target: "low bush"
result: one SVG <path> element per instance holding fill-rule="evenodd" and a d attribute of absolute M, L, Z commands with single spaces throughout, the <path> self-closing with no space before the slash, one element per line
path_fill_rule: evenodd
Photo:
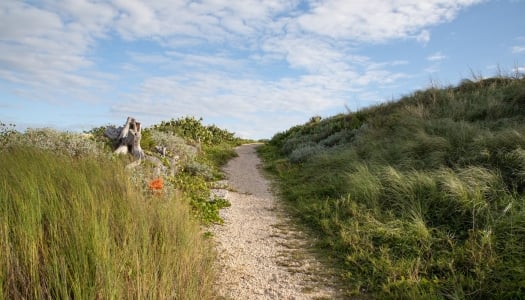
<path fill-rule="evenodd" d="M 208 181 L 210 181 L 214 178 L 212 168 L 208 165 L 201 163 L 197 161 L 190 161 L 190 162 L 186 164 L 183 170 L 189 174 L 194 176 L 198 176 L 203 178 Z"/>
<path fill-rule="evenodd" d="M 62 132 L 47 128 L 42 129 L 28 129 L 23 133 L 15 132 L 11 131 L 7 136 L 6 134 L 1 147 L 6 148 L 15 147 L 20 148 L 24 147 L 29 148 L 35 147 L 44 150 L 48 150 L 60 154 L 76 157 L 94 155 L 102 155 L 106 153 L 103 144 L 96 142 L 88 135 L 74 133 Z"/>
<path fill-rule="evenodd" d="M 229 132 L 214 125 L 202 125 L 202 118 L 198 119 L 188 116 L 187 117 L 176 119 L 172 119 L 169 121 L 163 121 L 159 124 L 153 126 L 153 129 L 160 131 L 173 133 L 184 138 L 193 140 L 193 141 L 208 145 L 215 144 L 219 144 L 225 142 L 234 142 L 238 140 L 233 133 Z"/>
<path fill-rule="evenodd" d="M 324 148 L 323 146 L 313 143 L 306 143 L 298 146 L 290 153 L 289 158 L 291 162 L 296 163 L 304 162 L 306 161 L 317 154 L 322 152 Z"/>

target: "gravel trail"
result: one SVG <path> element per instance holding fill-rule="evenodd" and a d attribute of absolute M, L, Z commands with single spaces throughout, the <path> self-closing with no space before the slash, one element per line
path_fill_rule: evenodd
<path fill-rule="evenodd" d="M 239 156 L 231 160 L 224 169 L 230 190 L 213 190 L 217 194 L 231 201 L 231 207 L 222 209 L 220 214 L 225 221 L 223 225 L 216 225 L 211 230 L 214 235 L 219 258 L 217 264 L 218 279 L 217 288 L 220 299 L 337 299 L 334 276 L 327 273 L 311 252 L 311 242 L 292 224 L 279 203 L 271 192 L 268 181 L 262 176 L 260 168 L 261 163 L 255 151 L 257 144 L 249 144 L 235 148 Z"/>

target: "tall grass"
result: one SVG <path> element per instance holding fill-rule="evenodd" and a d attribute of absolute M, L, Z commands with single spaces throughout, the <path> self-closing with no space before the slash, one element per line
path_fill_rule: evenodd
<path fill-rule="evenodd" d="M 193 220 L 187 200 L 180 197 L 169 198 L 163 195 L 149 193 L 131 184 L 122 164 L 100 156 L 75 158 L 29 147 L 14 147 L 4 150 L 0 158 L 0 299 L 182 299 L 211 299 L 213 292 L 212 251 L 209 243 L 204 239 L 197 223 Z"/>
<path fill-rule="evenodd" d="M 268 168 L 279 176 L 282 194 L 300 219 L 320 234 L 321 246 L 339 258 L 349 295 L 361 295 L 391 299 L 519 299 L 525 298 L 525 140 L 525 79 L 496 78 L 477 82 L 465 81 L 459 87 L 434 88 L 416 92 L 397 101 L 295 127 L 274 136 L 261 151 L 266 160 Z M 308 151 L 319 146 L 316 152 Z"/>

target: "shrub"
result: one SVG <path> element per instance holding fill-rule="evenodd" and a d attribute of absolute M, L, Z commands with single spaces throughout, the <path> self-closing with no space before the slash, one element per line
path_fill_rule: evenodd
<path fill-rule="evenodd" d="M 343 130 L 334 133 L 319 141 L 319 145 L 321 145 L 327 147 L 332 147 L 334 146 L 348 143 L 354 136 L 355 134 L 355 130 Z"/>
<path fill-rule="evenodd" d="M 4 143 L 4 147 L 35 147 L 44 150 L 48 150 L 57 154 L 61 154 L 76 157 L 94 155 L 103 155 L 106 153 L 102 144 L 95 141 L 88 136 L 81 134 L 62 132 L 47 128 L 45 129 L 28 129 L 22 134 L 10 134 L 10 136 Z"/>
<path fill-rule="evenodd" d="M 6 146 L 11 139 L 13 139 L 13 136 L 17 135 L 18 133 L 15 129 L 15 125 L 13 124 L 5 124 L 1 122 L 0 123 L 0 149 Z"/>
<path fill-rule="evenodd" d="M 290 153 L 289 158 L 291 162 L 295 163 L 304 162 L 319 153 L 321 153 L 324 148 L 323 146 L 312 143 L 306 143 L 300 145 Z"/>
<path fill-rule="evenodd" d="M 169 121 L 163 121 L 159 124 L 153 126 L 154 129 L 165 132 L 170 132 L 187 139 L 190 139 L 196 142 L 200 142 L 207 145 L 218 144 L 225 142 L 236 142 L 238 139 L 231 133 L 214 125 L 206 126 L 202 124 L 202 118 L 198 119 L 198 120 L 193 117 L 187 117 L 176 119 L 172 119 Z"/>
<path fill-rule="evenodd" d="M 205 164 L 195 161 L 190 161 L 185 165 L 184 170 L 187 173 L 194 176 L 199 176 L 205 179 L 206 180 L 212 180 L 213 178 L 213 172 L 211 167 Z"/>
<path fill-rule="evenodd" d="M 149 129 L 145 131 L 147 131 L 154 146 L 161 146 L 166 147 L 167 152 L 171 155 L 177 155 L 183 161 L 189 161 L 195 159 L 197 155 L 197 148 L 193 146 L 187 144 L 184 139 L 176 135 L 171 132 L 165 132 L 154 129 Z"/>

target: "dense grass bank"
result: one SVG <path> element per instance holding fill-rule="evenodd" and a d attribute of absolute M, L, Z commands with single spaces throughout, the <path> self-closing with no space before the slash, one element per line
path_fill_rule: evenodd
<path fill-rule="evenodd" d="M 181 194 L 170 196 L 151 192 L 131 183 L 123 164 L 110 158 L 86 156 L 76 158 L 35 148 L 13 147 L 3 151 L 0 157 L 0 259 L 0 299 L 210 299 L 213 294 L 213 279 L 212 262 L 214 258 L 211 244 L 204 238 L 198 223 L 193 216 L 188 200 Z"/>
<path fill-rule="evenodd" d="M 142 163 L 131 168 L 126 166 L 133 158 L 111 155 L 114 143 L 104 136 L 106 126 L 92 129 L 84 135 L 45 129 L 29 129 L 22 133 L 15 130 L 13 125 L 0 124 L 0 299 L 210 299 L 214 297 L 213 248 L 205 230 L 207 224 L 221 222 L 219 208 L 230 205 L 226 200 L 213 198 L 209 190 L 222 175 L 219 168 L 235 155 L 233 147 L 243 142 L 231 133 L 213 126 L 205 126 L 193 117 L 185 117 L 143 129 L 141 144 L 147 156 Z M 165 150 L 162 154 L 156 151 L 157 146 Z"/>
<path fill-rule="evenodd" d="M 416 92 L 397 101 L 322 120 L 315 117 L 308 122 L 275 135 L 261 151 L 269 169 L 279 177 L 281 193 L 301 220 L 320 234 L 321 246 L 337 257 L 350 295 L 368 297 L 404 299 L 516 299 L 525 297 L 525 156 L 525 79 L 493 78 L 474 82 L 466 80 L 456 87 L 436 88 Z"/>

